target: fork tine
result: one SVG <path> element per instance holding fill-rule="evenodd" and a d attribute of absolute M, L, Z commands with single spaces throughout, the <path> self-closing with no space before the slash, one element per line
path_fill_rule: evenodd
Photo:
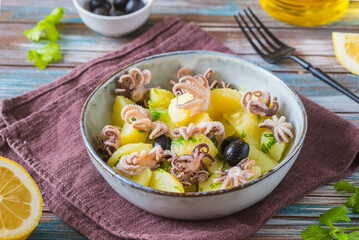
<path fill-rule="evenodd" d="M 234 17 L 237 23 L 242 31 L 246 37 L 247 39 L 255 50 L 260 56 L 263 56 L 264 54 L 254 43 L 240 22 L 237 16 L 235 14 Z M 237 14 L 240 16 L 242 16 L 239 13 Z"/>
<path fill-rule="evenodd" d="M 272 42 L 268 40 L 268 38 L 264 35 L 262 31 L 257 25 L 253 19 L 253 16 L 252 18 L 244 8 L 244 11 L 248 19 L 249 19 L 256 29 L 260 34 L 262 37 L 272 49 L 276 50 L 279 48 L 275 46 L 274 46 Z"/>
<path fill-rule="evenodd" d="M 249 11 L 256 20 L 264 30 L 271 39 L 280 46 L 283 47 L 281 46 L 286 46 L 286 45 L 274 36 L 264 25 L 257 17 L 249 7 L 248 9 Z"/>
<path fill-rule="evenodd" d="M 247 22 L 242 16 L 239 12 L 238 14 L 242 21 L 248 29 L 249 31 L 256 40 L 260 45 L 267 53 L 271 53 L 271 52 L 262 42 L 252 30 L 252 29 Z"/>

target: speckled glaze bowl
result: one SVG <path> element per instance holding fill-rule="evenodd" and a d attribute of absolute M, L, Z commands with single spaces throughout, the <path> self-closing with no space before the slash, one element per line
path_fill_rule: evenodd
<path fill-rule="evenodd" d="M 118 71 L 96 88 L 89 97 L 84 106 L 81 116 L 81 129 L 84 141 L 91 160 L 99 172 L 115 191 L 130 202 L 148 212 L 157 215 L 169 218 L 191 220 L 212 219 L 226 216 L 244 209 L 260 201 L 273 191 L 287 173 L 295 161 L 302 147 L 307 128 L 307 116 L 301 100 L 291 88 L 271 73 L 258 66 L 233 55 L 207 51 L 186 51 L 184 52 L 172 52 L 149 57 L 136 62 Z M 140 185 L 114 172 L 99 156 L 97 152 L 98 143 L 96 137 L 103 127 L 110 122 L 115 96 L 113 92 L 116 87 L 116 78 L 124 74 L 132 67 L 138 67 L 142 69 L 149 69 L 152 73 L 152 78 L 150 86 L 159 86 L 171 90 L 170 79 L 176 79 L 177 70 L 183 66 L 191 68 L 194 73 L 202 73 L 209 68 L 213 69 L 213 79 L 224 80 L 236 87 L 241 86 L 248 90 L 255 89 L 265 89 L 271 92 L 271 96 L 277 96 L 280 107 L 279 115 L 285 115 L 294 126 L 294 138 L 287 147 L 283 160 L 274 168 L 258 178 L 237 187 L 209 192 L 183 193 L 173 193 L 161 191 Z"/>

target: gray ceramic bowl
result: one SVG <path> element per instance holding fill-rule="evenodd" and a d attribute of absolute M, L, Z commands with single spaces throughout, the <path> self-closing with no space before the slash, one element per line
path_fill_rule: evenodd
<path fill-rule="evenodd" d="M 130 202 L 139 207 L 153 214 L 169 218 L 190 220 L 211 219 L 229 215 L 251 206 L 266 197 L 280 182 L 290 169 L 297 157 L 303 144 L 307 128 L 307 116 L 301 100 L 291 88 L 271 73 L 253 64 L 233 55 L 207 51 L 187 51 L 168 53 L 152 56 L 136 62 L 118 71 L 97 87 L 89 97 L 84 106 L 81 117 L 81 129 L 84 141 L 91 160 L 99 172 L 115 191 Z M 152 73 L 152 80 L 150 86 L 160 86 L 171 90 L 169 79 L 176 79 L 177 70 L 183 66 L 191 68 L 196 73 L 204 73 L 206 69 L 212 68 L 214 73 L 213 79 L 224 80 L 237 87 L 241 86 L 248 90 L 255 89 L 265 89 L 271 92 L 271 96 L 277 96 L 280 107 L 279 115 L 286 115 L 289 122 L 293 123 L 295 137 L 289 145 L 281 163 L 271 170 L 260 177 L 237 187 L 209 192 L 183 193 L 173 193 L 161 191 L 140 185 L 116 173 L 105 163 L 101 159 L 96 151 L 98 144 L 96 137 L 103 127 L 110 122 L 115 97 L 113 92 L 116 87 L 116 78 L 135 66 L 141 69 L 149 69 Z"/>

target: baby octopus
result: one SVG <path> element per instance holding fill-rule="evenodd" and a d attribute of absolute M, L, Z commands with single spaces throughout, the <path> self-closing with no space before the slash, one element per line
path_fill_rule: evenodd
<path fill-rule="evenodd" d="M 149 138 L 152 139 L 156 138 L 169 132 L 169 128 L 168 127 L 164 122 L 158 121 L 152 122 L 152 117 L 149 110 L 146 109 L 138 105 L 133 105 L 129 104 L 131 105 L 127 105 L 122 109 L 121 114 L 121 116 L 124 121 L 129 124 L 134 128 L 140 130 L 146 131 L 147 132 L 151 131 Z"/>
<path fill-rule="evenodd" d="M 106 125 L 97 137 L 98 140 L 101 146 L 103 143 L 103 146 L 102 151 L 106 153 L 110 156 L 118 149 L 121 143 L 121 140 L 120 133 L 119 129 L 111 125 Z"/>
<path fill-rule="evenodd" d="M 204 121 L 197 125 L 197 126 L 192 123 L 190 123 L 188 127 L 184 126 L 179 128 L 174 129 L 171 131 L 171 135 L 173 138 L 177 138 L 182 137 L 186 140 L 187 140 L 192 136 L 198 133 L 202 133 L 209 137 L 209 138 L 213 138 L 215 136 L 220 136 L 220 138 L 216 140 L 221 141 L 224 139 L 225 135 L 225 129 L 222 123 L 217 121 Z"/>
<path fill-rule="evenodd" d="M 188 68 L 181 68 L 178 73 L 179 78 L 178 83 L 175 83 L 172 90 L 177 98 L 184 93 L 189 92 L 193 97 L 193 99 L 189 101 L 182 104 L 177 104 L 177 108 L 191 110 L 191 116 L 197 113 L 203 112 L 207 110 L 210 104 L 211 90 L 209 86 L 208 80 L 212 75 L 212 69 L 208 69 L 204 75 L 193 75 L 192 71 Z"/>
<path fill-rule="evenodd" d="M 251 168 L 256 164 L 255 160 L 250 160 L 247 158 L 245 158 L 235 166 L 230 168 L 231 169 L 223 170 L 217 170 L 214 172 L 223 175 L 219 177 L 214 179 L 213 180 L 214 183 L 218 183 L 222 182 L 221 190 L 229 186 L 233 187 L 238 186 L 249 181 L 249 178 L 257 174 L 257 170 Z"/>
<path fill-rule="evenodd" d="M 182 155 L 177 157 L 172 160 L 172 166 L 171 171 L 172 175 L 176 177 L 183 185 L 189 186 L 198 184 L 200 182 L 205 182 L 209 175 L 209 172 L 204 159 L 207 158 L 211 161 L 208 165 L 210 165 L 216 161 L 209 153 L 209 148 L 207 144 L 201 143 L 194 148 L 191 155 Z"/>
<path fill-rule="evenodd" d="M 262 124 L 261 122 L 258 126 L 261 128 L 266 128 L 270 129 L 273 133 L 274 137 L 278 143 L 286 142 L 287 143 L 288 141 L 287 136 L 291 139 L 294 137 L 291 131 L 292 127 L 294 126 L 290 123 L 286 122 L 286 117 L 282 116 L 278 119 L 279 118 L 275 115 L 270 119 L 266 119 Z"/>
<path fill-rule="evenodd" d="M 120 158 L 119 162 L 116 166 L 117 169 L 121 171 L 130 175 L 136 175 L 144 171 L 145 168 L 149 168 L 152 170 L 158 168 L 163 161 L 171 161 L 176 155 L 169 150 L 163 150 L 161 146 L 159 144 L 149 151 L 143 150 L 139 153 L 135 152 L 128 155 L 125 155 Z M 134 171 L 139 168 L 143 166 L 143 169 L 139 171 Z M 169 157 L 169 159 L 165 159 Z"/>
<path fill-rule="evenodd" d="M 255 90 L 257 91 L 248 91 L 244 93 L 241 99 L 241 103 L 244 108 L 246 108 L 249 113 L 256 114 L 260 115 L 261 117 L 266 116 L 272 116 L 276 114 L 278 112 L 279 106 L 277 99 L 277 96 L 273 98 L 272 106 L 270 109 L 271 100 L 270 93 L 259 90 Z"/>
<path fill-rule="evenodd" d="M 143 103 L 145 100 L 146 95 L 149 91 L 151 89 L 147 89 L 143 86 L 146 85 L 150 82 L 151 78 L 151 72 L 147 69 L 142 71 L 134 66 L 134 68 L 129 69 L 128 74 L 122 75 L 118 81 L 118 89 L 115 89 L 115 94 L 118 95 L 122 95 L 133 100 L 134 101 L 138 103 Z"/>

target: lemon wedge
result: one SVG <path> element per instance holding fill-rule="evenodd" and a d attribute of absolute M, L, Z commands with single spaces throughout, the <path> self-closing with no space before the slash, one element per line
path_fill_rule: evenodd
<path fill-rule="evenodd" d="M 347 33 L 333 32 L 332 35 L 334 49 L 336 57 L 340 64 L 346 68 L 349 71 L 354 74 L 359 75 L 359 34 L 357 33 Z"/>
<path fill-rule="evenodd" d="M 42 196 L 35 182 L 22 166 L 16 163 L 0 156 L 0 239 L 4 240 L 25 239 L 28 237 L 38 224 L 42 214 Z"/>

